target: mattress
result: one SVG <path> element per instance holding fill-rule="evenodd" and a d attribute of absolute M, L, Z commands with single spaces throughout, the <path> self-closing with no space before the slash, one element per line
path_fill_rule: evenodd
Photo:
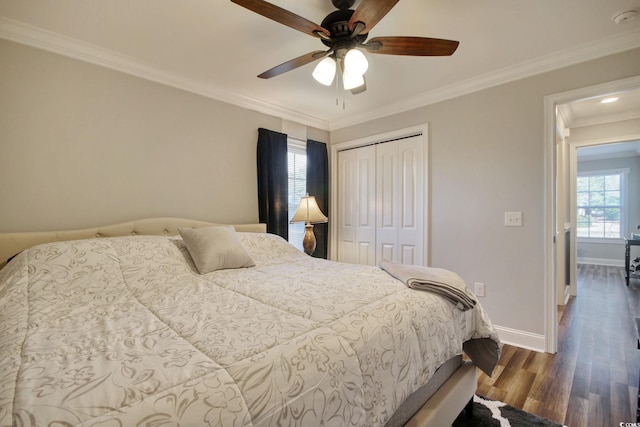
<path fill-rule="evenodd" d="M 186 246 L 180 237 L 136 236 L 49 243 L 23 251 L 0 272 L 0 425 L 161 425 L 166 424 L 244 426 L 293 425 L 384 426 L 405 400 L 429 381 L 440 365 L 465 351 L 487 371 L 495 365 L 499 352 L 499 338 L 480 304 L 464 312 L 442 298 L 428 292 L 412 290 L 376 267 L 345 264 L 308 257 L 275 235 L 238 232 L 239 242 L 256 264 L 250 268 L 224 269 L 200 275 Z"/>
<path fill-rule="evenodd" d="M 446 361 L 437 369 L 427 383 L 423 385 L 407 397 L 397 409 L 387 422 L 385 423 L 385 427 L 397 427 L 405 425 L 416 413 L 439 389 L 462 364 L 463 360 L 461 355 L 457 355 Z"/>

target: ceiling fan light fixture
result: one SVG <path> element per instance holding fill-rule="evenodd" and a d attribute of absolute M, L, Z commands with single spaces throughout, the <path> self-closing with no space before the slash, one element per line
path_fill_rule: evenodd
<path fill-rule="evenodd" d="M 343 73 L 343 86 L 345 90 L 351 90 L 359 87 L 365 84 L 364 78 L 363 74 L 354 75 L 346 72 Z"/>
<path fill-rule="evenodd" d="M 232 2 L 269 19 L 318 39 L 330 49 L 326 51 L 313 51 L 278 65 L 258 75 L 259 78 L 269 79 L 326 57 L 332 58 L 322 60 L 315 68 L 312 74 L 319 83 L 329 86 L 340 79 L 340 75 L 347 74 L 343 78 L 345 86 L 361 90 L 357 91 L 352 90 L 353 94 L 365 92 L 367 84 L 364 80 L 364 75 L 368 68 L 368 62 L 362 50 L 366 50 L 370 54 L 417 56 L 451 56 L 459 46 L 459 41 L 423 37 L 399 36 L 375 37 L 366 43 L 369 33 L 377 24 L 397 4 L 399 0 L 331 0 L 337 9 L 326 16 L 319 25 L 288 10 L 264 0 L 231 0 Z M 625 14 L 617 19 L 630 20 L 633 14 Z M 357 2 L 358 6 L 354 9 L 351 7 Z"/>
<path fill-rule="evenodd" d="M 353 48 L 348 51 L 345 56 L 344 61 L 345 73 L 348 73 L 352 75 L 357 75 L 361 76 L 365 74 L 368 69 L 368 62 L 366 57 L 360 50 Z"/>
<path fill-rule="evenodd" d="M 334 77 L 336 73 L 336 62 L 332 57 L 327 57 L 318 63 L 313 72 L 312 75 L 316 81 L 326 86 L 330 86 L 332 84 Z"/>

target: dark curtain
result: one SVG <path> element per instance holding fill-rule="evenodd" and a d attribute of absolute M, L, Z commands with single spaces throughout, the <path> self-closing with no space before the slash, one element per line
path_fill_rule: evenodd
<path fill-rule="evenodd" d="M 328 217 L 329 215 L 329 193 L 328 158 L 327 147 L 325 143 L 309 140 L 307 142 L 307 191 L 310 196 L 315 196 L 318 205 L 322 212 Z M 328 223 L 314 224 L 314 230 L 317 244 L 316 249 L 312 256 L 319 258 L 327 258 L 328 254 Z"/>
<path fill-rule="evenodd" d="M 259 132 L 257 148 L 258 194 L 259 221 L 266 224 L 268 233 L 276 234 L 288 240 L 288 180 L 287 135 L 261 128 Z"/>

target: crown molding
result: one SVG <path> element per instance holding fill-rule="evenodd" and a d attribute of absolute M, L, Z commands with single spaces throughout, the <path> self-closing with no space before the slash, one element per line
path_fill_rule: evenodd
<path fill-rule="evenodd" d="M 330 126 L 331 131 L 369 121 L 408 111 L 513 81 L 540 74 L 606 56 L 640 47 L 640 29 L 600 40 L 595 43 L 585 44 L 531 60 L 493 72 L 482 75 L 460 82 L 420 94 L 397 103 L 391 104 L 376 110 L 331 121 Z"/>
<path fill-rule="evenodd" d="M 0 17 L 0 38 L 37 48 L 104 67 L 237 106 L 316 128 L 331 131 L 422 107 L 516 80 L 605 56 L 640 47 L 640 30 L 632 31 L 605 39 L 538 58 L 510 67 L 420 94 L 375 110 L 329 121 L 305 114 L 257 99 L 228 91 L 224 88 L 202 83 L 163 71 L 147 63 L 119 53 L 14 20 Z"/>
<path fill-rule="evenodd" d="M 14 42 L 54 53 L 114 70 L 168 86 L 183 90 L 219 101 L 320 129 L 327 130 L 329 126 L 329 122 L 295 111 L 291 110 L 263 101 L 235 93 L 213 85 L 204 84 L 170 73 L 161 70 L 149 64 L 131 57 L 91 44 L 53 32 L 39 28 L 17 21 L 0 17 L 0 38 Z"/>
<path fill-rule="evenodd" d="M 570 127 L 573 128 L 583 127 L 596 125 L 614 122 L 623 121 L 629 120 L 640 119 L 640 110 L 634 110 L 634 111 L 618 113 L 616 114 L 604 114 L 593 118 L 577 120 L 574 120 L 569 123 L 571 123 Z"/>
<path fill-rule="evenodd" d="M 591 154 L 580 154 L 580 150 L 578 150 L 578 154 L 577 156 L 578 162 L 590 161 L 599 160 L 605 160 L 617 158 L 628 158 L 638 156 L 640 156 L 640 151 L 637 149 L 632 151 L 616 152 L 609 153 Z"/>

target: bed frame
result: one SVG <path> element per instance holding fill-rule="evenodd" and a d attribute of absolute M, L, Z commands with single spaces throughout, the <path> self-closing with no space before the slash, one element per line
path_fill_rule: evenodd
<path fill-rule="evenodd" d="M 132 235 L 178 235 L 178 227 L 187 227 L 196 228 L 220 224 L 180 218 L 160 217 L 158 218 L 147 218 L 121 223 L 90 228 L 60 231 L 40 232 L 24 232 L 0 233 L 0 270 L 4 267 L 9 259 L 24 250 L 36 245 L 49 242 Z M 457 416 L 472 402 L 473 396 L 477 388 L 477 367 L 469 362 L 463 362 L 459 367 L 416 412 L 404 425 L 410 427 L 445 426 L 451 425 Z M 234 226 L 238 232 L 251 232 L 266 233 L 266 224 L 240 224 Z"/>

